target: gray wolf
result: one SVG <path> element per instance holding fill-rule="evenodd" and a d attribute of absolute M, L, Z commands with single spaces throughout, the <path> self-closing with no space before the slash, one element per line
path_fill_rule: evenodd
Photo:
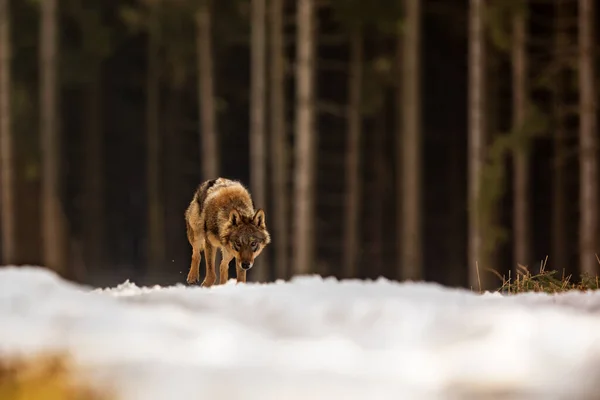
<path fill-rule="evenodd" d="M 203 182 L 198 187 L 185 213 L 186 228 L 188 241 L 192 247 L 192 255 L 191 264 L 187 278 L 187 284 L 195 284 L 199 279 L 199 267 L 201 259 L 201 253 L 204 252 L 206 267 L 206 274 L 202 283 L 202 287 L 210 287 L 216 282 L 215 263 L 216 251 L 220 248 L 222 256 L 220 267 L 220 284 L 226 283 L 228 279 L 228 268 L 230 261 L 235 258 L 236 262 L 237 282 L 246 282 L 246 273 L 254 264 L 255 259 L 272 240 L 266 226 L 264 209 L 255 209 L 253 201 L 249 192 L 240 182 L 223 178 L 218 178 Z"/>

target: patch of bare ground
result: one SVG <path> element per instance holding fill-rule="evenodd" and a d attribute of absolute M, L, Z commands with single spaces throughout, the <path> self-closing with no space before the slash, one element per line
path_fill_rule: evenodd
<path fill-rule="evenodd" d="M 62 355 L 44 355 L 33 358 L 0 358 L 0 400 L 111 400 L 115 398 L 108 393 L 99 393 L 97 389 L 93 389 L 77 377 L 77 372 L 68 358 Z"/>

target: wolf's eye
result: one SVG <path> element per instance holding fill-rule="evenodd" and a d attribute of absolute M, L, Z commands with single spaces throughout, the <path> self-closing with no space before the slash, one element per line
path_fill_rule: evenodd
<path fill-rule="evenodd" d="M 254 250 L 256 249 L 258 244 L 257 243 L 256 241 L 252 241 L 250 245 L 251 245 L 252 249 Z"/>
<path fill-rule="evenodd" d="M 239 243 L 238 242 L 234 242 L 232 247 L 233 247 L 235 251 L 239 251 L 240 247 Z"/>

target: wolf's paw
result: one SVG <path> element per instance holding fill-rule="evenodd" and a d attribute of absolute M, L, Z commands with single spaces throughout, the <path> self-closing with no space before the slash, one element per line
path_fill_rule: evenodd
<path fill-rule="evenodd" d="M 190 272 L 188 275 L 186 280 L 189 285 L 192 285 L 197 283 L 199 279 L 199 274 Z"/>
<path fill-rule="evenodd" d="M 206 276 L 204 280 L 201 285 L 203 287 L 210 287 L 215 284 L 216 278 L 215 276 L 214 276 Z"/>

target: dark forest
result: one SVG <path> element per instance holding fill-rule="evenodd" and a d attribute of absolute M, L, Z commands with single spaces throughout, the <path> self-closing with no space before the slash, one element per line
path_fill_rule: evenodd
<path fill-rule="evenodd" d="M 593 0 L 374 0 L 367 2 L 352 0 L 120 0 L 0 0 L 0 122 L 3 264 L 42 264 L 73 280 L 93 285 L 113 285 L 127 279 L 143 284 L 184 283 L 191 256 L 183 214 L 200 182 L 220 176 L 242 181 L 265 212 L 273 242 L 247 277 L 251 281 L 271 281 L 305 273 L 348 278 L 419 279 L 453 286 L 495 288 L 521 265 L 535 271 L 541 264 L 565 274 L 598 274 L 598 217 L 597 44 L 600 39 L 594 27 L 598 13 Z M 309 217 L 298 217 L 297 207 L 308 203 Z M 309 182 L 305 191 L 298 182 Z"/>

